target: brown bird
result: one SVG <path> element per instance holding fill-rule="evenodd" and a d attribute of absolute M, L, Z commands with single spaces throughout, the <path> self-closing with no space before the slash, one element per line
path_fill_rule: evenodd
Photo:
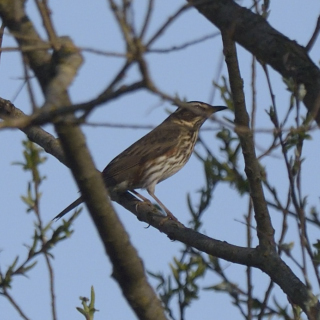
<path fill-rule="evenodd" d="M 145 201 L 150 201 L 133 189 L 146 189 L 150 195 L 166 213 L 169 219 L 177 221 L 177 219 L 155 195 L 155 185 L 168 178 L 180 170 L 187 162 L 191 155 L 198 137 L 199 130 L 203 123 L 214 113 L 226 109 L 224 106 L 214 106 L 198 101 L 190 101 L 192 102 L 182 103 L 180 107 L 162 122 L 162 123 L 129 147 L 112 160 L 102 172 L 102 176 L 107 187 L 111 193 L 122 193 L 129 191 Z M 81 196 L 55 217 L 54 219 L 59 219 L 84 201 Z"/>

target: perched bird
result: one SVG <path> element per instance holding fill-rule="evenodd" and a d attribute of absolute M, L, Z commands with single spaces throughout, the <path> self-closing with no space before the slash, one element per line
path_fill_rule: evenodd
<path fill-rule="evenodd" d="M 181 103 L 177 110 L 168 117 L 157 127 L 130 146 L 111 161 L 102 172 L 102 176 L 108 190 L 112 193 L 122 193 L 130 191 L 142 200 L 150 201 L 133 189 L 146 189 L 150 195 L 166 213 L 169 219 L 177 221 L 177 219 L 155 195 L 155 185 L 168 178 L 180 170 L 187 162 L 191 155 L 198 137 L 199 130 L 203 123 L 214 113 L 226 109 L 224 106 L 214 106 L 198 101 L 192 101 L 185 103 Z M 54 219 L 59 219 L 84 201 L 81 196 L 55 217 Z"/>

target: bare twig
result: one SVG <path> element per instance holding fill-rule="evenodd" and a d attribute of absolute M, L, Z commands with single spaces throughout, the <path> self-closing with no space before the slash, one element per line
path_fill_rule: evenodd
<path fill-rule="evenodd" d="M 143 39 L 149 25 L 150 21 L 154 6 L 154 0 L 149 0 L 145 18 L 144 21 L 139 37 L 141 39 Z"/>
<path fill-rule="evenodd" d="M 320 16 L 319 14 L 317 21 L 314 32 L 313 33 L 308 43 L 305 48 L 306 48 L 306 51 L 309 52 L 313 46 L 314 44 L 315 43 L 320 31 Z"/>
<path fill-rule="evenodd" d="M 3 288 L 3 295 L 9 300 L 12 305 L 17 311 L 21 317 L 25 320 L 30 320 L 22 310 L 21 308 L 9 293 L 7 289 L 5 288 Z"/>
<path fill-rule="evenodd" d="M 2 22 L 0 29 L 0 49 L 2 49 L 3 36 L 5 27 L 5 24 Z M 1 50 L 0 52 L 0 62 L 1 60 Z"/>
<path fill-rule="evenodd" d="M 152 49 L 149 48 L 145 51 L 148 53 L 167 53 L 182 50 L 187 48 L 187 47 L 195 45 L 205 41 L 216 37 L 220 35 L 220 31 L 216 33 L 204 36 L 200 38 L 186 42 L 186 43 L 180 45 L 176 45 L 169 48 L 165 48 L 159 49 L 156 48 Z"/>
<path fill-rule="evenodd" d="M 177 17 L 190 7 L 190 5 L 188 4 L 186 4 L 179 9 L 172 15 L 168 18 L 166 22 L 161 26 L 147 42 L 146 45 L 147 48 L 149 48 L 152 44 L 154 42 L 164 33 L 165 29 L 169 27 L 170 24 L 174 22 Z"/>
<path fill-rule="evenodd" d="M 50 42 L 54 50 L 57 51 L 59 50 L 61 45 L 59 40 L 54 29 L 54 27 L 50 17 L 50 12 L 51 12 L 48 6 L 47 0 L 37 0 L 34 2 L 36 2 L 38 9 L 42 18 L 43 24 L 48 36 Z"/>

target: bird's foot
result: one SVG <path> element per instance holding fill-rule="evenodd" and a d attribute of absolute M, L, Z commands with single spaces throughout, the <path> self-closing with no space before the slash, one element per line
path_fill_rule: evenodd
<path fill-rule="evenodd" d="M 151 201 L 147 200 L 148 201 L 138 201 L 135 206 L 136 214 L 138 220 L 147 222 L 148 224 L 149 222 L 149 227 L 152 220 L 153 212 L 154 214 L 158 213 L 158 212 L 157 208 L 153 205 Z"/>
<path fill-rule="evenodd" d="M 146 205 L 150 207 L 150 210 L 154 209 L 154 206 L 150 200 L 147 199 L 143 201 L 138 201 L 138 202 L 135 207 L 135 208 L 138 213 L 139 209 L 139 206 Z"/>
<path fill-rule="evenodd" d="M 167 214 L 167 216 L 160 222 L 160 226 L 161 226 L 168 221 L 170 221 L 170 220 L 175 222 L 179 225 L 183 227 L 185 227 L 169 210 L 165 210 Z"/>

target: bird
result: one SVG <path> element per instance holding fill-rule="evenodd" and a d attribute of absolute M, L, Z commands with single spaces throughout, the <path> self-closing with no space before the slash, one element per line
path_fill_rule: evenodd
<path fill-rule="evenodd" d="M 180 102 L 177 109 L 166 118 L 162 123 L 130 146 L 113 159 L 105 168 L 102 172 L 102 177 L 107 188 L 112 195 L 113 193 L 120 194 L 129 191 L 142 200 L 150 202 L 147 198 L 138 193 L 135 189 L 146 189 L 150 196 L 154 199 L 167 215 L 167 219 L 179 221 L 171 212 L 155 195 L 155 186 L 159 183 L 177 173 L 188 161 L 192 153 L 198 137 L 199 130 L 205 121 L 214 113 L 227 109 L 225 106 L 212 106 L 206 103 L 198 101 L 190 101 L 188 102 Z M 59 213 L 54 219 L 55 220 L 60 218 L 83 202 L 83 198 L 81 196 Z"/>

